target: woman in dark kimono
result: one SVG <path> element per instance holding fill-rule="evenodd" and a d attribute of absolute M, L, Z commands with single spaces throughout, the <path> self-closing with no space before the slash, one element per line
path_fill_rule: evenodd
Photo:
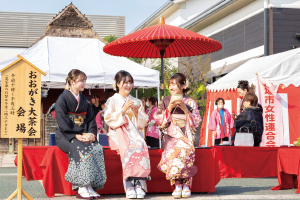
<path fill-rule="evenodd" d="M 234 122 L 234 126 L 236 129 L 236 131 L 239 131 L 241 127 L 247 127 L 248 128 L 250 133 L 253 133 L 254 142 L 254 146 L 259 146 L 261 142 L 262 138 L 263 130 L 263 118 L 261 108 L 257 107 L 257 105 L 258 99 L 256 95 L 252 93 L 247 93 L 244 97 L 244 108 L 245 108 L 240 115 L 235 118 Z M 245 128 L 241 128 L 241 132 L 247 132 L 249 131 Z"/>
<path fill-rule="evenodd" d="M 87 97 L 80 94 L 81 91 L 83 91 L 86 84 L 86 77 L 85 73 L 77 69 L 73 69 L 69 73 L 66 79 L 67 84 L 66 88 L 56 101 L 55 108 L 58 126 L 55 133 L 56 142 L 59 149 L 65 152 L 69 158 L 69 164 L 67 173 L 65 175 L 65 180 L 73 184 L 73 190 L 78 191 L 77 198 L 84 199 L 96 199 L 100 197 L 95 191 L 102 189 L 104 184 L 106 181 L 106 174 L 104 162 L 104 158 L 102 146 L 96 141 L 97 128 L 92 108 Z M 95 134 L 89 139 L 84 136 L 83 133 L 90 133 Z"/>

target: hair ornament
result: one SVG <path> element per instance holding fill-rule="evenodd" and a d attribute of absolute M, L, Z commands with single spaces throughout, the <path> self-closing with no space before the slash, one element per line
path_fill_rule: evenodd
<path fill-rule="evenodd" d="M 114 78 L 114 82 L 112 86 L 114 91 L 116 91 L 117 90 L 116 81 Z"/>
<path fill-rule="evenodd" d="M 188 88 L 190 84 L 189 79 L 186 79 L 186 80 L 185 84 L 184 89 L 187 89 Z"/>

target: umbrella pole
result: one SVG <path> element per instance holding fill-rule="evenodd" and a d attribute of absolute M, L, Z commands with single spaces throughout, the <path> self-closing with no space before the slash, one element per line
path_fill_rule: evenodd
<path fill-rule="evenodd" d="M 160 50 L 161 60 L 161 82 L 162 96 L 162 100 L 164 97 L 164 66 L 163 59 L 165 52 L 165 50 Z"/>

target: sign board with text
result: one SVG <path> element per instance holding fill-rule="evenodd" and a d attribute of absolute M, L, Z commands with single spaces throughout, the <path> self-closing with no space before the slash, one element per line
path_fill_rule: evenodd
<path fill-rule="evenodd" d="M 40 138 L 40 126 L 41 104 L 41 74 L 47 75 L 28 61 L 19 55 L 18 54 L 19 59 L 15 61 L 0 71 L 1 73 L 1 138 Z"/>

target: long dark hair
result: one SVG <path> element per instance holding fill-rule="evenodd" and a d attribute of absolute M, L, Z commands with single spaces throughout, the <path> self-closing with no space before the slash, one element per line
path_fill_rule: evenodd
<path fill-rule="evenodd" d="M 126 79 L 126 77 L 130 77 L 129 78 L 131 82 L 131 83 L 135 83 L 134 82 L 133 78 L 130 73 L 124 70 L 120 70 L 115 76 L 115 79 L 114 79 L 116 82 L 116 92 L 119 92 L 119 86 L 118 88 L 117 84 L 120 83 Z"/>

